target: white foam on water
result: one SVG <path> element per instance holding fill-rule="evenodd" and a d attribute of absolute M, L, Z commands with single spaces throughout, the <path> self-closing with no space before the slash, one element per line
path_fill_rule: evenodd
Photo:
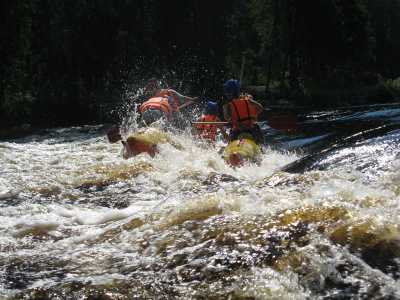
<path fill-rule="evenodd" d="M 252 270 L 253 276 L 244 288 L 242 292 L 245 296 L 254 297 L 257 299 L 275 299 L 273 300 L 286 299 L 301 300 L 310 298 L 310 293 L 305 291 L 301 285 L 296 274 L 292 273 L 289 271 L 282 273 L 276 271 L 271 268 L 253 268 Z"/>
<path fill-rule="evenodd" d="M 0 247 L 15 250 L 1 254 L 4 260 L 11 256 L 27 260 L 33 260 L 44 253 L 49 257 L 57 257 L 70 262 L 70 267 L 78 271 L 65 280 L 91 280 L 98 283 L 105 283 L 124 279 L 124 275 L 115 270 L 115 259 L 125 260 L 127 266 L 150 265 L 158 260 L 156 249 L 149 247 L 148 251 L 140 255 L 134 251 L 138 239 L 145 243 L 147 235 L 154 234 L 156 226 L 168 222 L 173 217 L 190 220 L 191 212 L 206 211 L 208 207 L 221 209 L 221 215 L 237 214 L 244 217 L 254 215 L 273 216 L 285 210 L 306 207 L 346 207 L 355 219 L 372 218 L 377 224 L 400 223 L 400 202 L 399 193 L 400 181 L 398 157 L 391 155 L 377 157 L 379 163 L 388 167 L 373 174 L 347 166 L 295 175 L 279 173 L 281 167 L 299 158 L 298 154 L 278 152 L 266 147 L 260 166 L 248 165 L 234 169 L 227 165 L 218 153 L 218 147 L 204 147 L 185 134 L 173 134 L 174 138 L 184 146 L 184 150 L 179 150 L 168 144 L 160 145 L 160 152 L 153 158 L 143 154 L 124 161 L 120 156 L 121 144 L 110 144 L 102 137 L 92 137 L 74 133 L 70 130 L 59 130 L 52 136 L 27 138 L 25 143 L 0 143 L 0 201 L 15 197 L 19 200 L 0 209 Z M 304 299 L 309 296 L 294 273 L 276 271 L 269 268 L 252 268 L 252 280 L 246 285 L 250 294 L 260 299 L 282 298 Z M 85 179 L 97 179 L 101 175 L 107 179 L 107 174 L 102 174 L 98 169 L 112 170 L 144 162 L 150 165 L 151 169 L 140 172 L 131 178 L 120 179 L 115 183 L 86 190 L 78 189 L 76 183 Z M 352 154 L 362 158 L 368 163 L 368 156 L 387 151 L 378 145 L 362 145 L 357 153 L 352 149 L 345 150 L 326 159 L 326 163 L 334 164 Z M 118 232 L 112 242 L 101 240 L 103 234 L 129 223 L 134 217 L 146 222 L 143 226 Z M 57 239 L 33 243 L 30 249 L 25 248 L 26 239 L 24 233 L 35 231 L 56 235 Z M 331 266 L 323 266 L 324 260 L 318 256 L 313 266 L 325 276 L 331 274 Z M 30 287 L 48 286 L 56 281 L 51 278 L 34 281 Z M 215 175 L 228 178 L 209 183 L 204 183 Z M 168 226 L 160 230 L 159 235 L 169 235 Z M 120 208 L 115 204 L 117 200 L 124 204 Z M 66 135 L 65 140 L 59 140 L 59 135 Z M 309 247 L 317 245 L 314 240 Z"/>
<path fill-rule="evenodd" d="M 138 215 L 141 211 L 141 206 L 131 206 L 124 209 L 111 209 L 107 208 L 99 209 L 94 209 L 88 208 L 86 209 L 70 207 L 71 208 L 58 207 L 54 207 L 54 212 L 58 214 L 63 217 L 71 218 L 73 222 L 75 222 L 80 225 L 98 225 L 110 222 L 117 221 L 127 218 L 134 215 Z"/>

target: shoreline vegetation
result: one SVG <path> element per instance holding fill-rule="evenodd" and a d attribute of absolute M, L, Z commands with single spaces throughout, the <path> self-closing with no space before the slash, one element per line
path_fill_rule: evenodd
<path fill-rule="evenodd" d="M 252 95 L 259 101 L 269 110 L 276 113 L 289 112 L 294 113 L 318 111 L 333 109 L 337 110 L 366 108 L 384 106 L 393 106 L 400 105 L 400 77 L 394 80 L 383 80 L 372 86 L 341 90 L 316 89 L 312 90 L 293 93 L 289 90 L 283 90 L 271 87 L 267 90 L 265 85 L 250 85 L 243 87 L 243 91 Z M 4 140 L 20 138 L 33 134 L 45 134 L 47 129 L 62 127 L 102 124 L 103 129 L 118 121 L 118 117 L 103 113 L 102 118 L 85 119 L 72 121 L 66 120 L 62 122 L 54 122 L 48 123 L 32 119 L 31 122 L 27 122 L 18 124 L 13 122 L 0 121 L 0 140 Z"/>
<path fill-rule="evenodd" d="M 18 132 L 17 128 L 49 127 L 113 122 L 119 118 L 118 111 L 132 101 L 132 95 L 150 79 L 155 77 L 184 94 L 220 100 L 222 83 L 229 78 L 241 78 L 242 86 L 267 107 L 298 108 L 314 109 L 396 102 L 400 95 L 400 2 L 385 0 L 326 0 L 293 1 L 255 0 L 244 1 L 234 0 L 188 2 L 183 5 L 181 1 L 89 1 L 77 0 L 72 3 L 61 1 L 20 0 L 3 2 L 0 6 L 0 16 L 4 23 L 0 30 L 2 64 L 0 68 L 0 127 L 2 131 Z"/>
<path fill-rule="evenodd" d="M 300 91 L 287 89 L 281 90 L 278 88 L 271 88 L 267 89 L 265 85 L 250 85 L 242 89 L 263 102 L 267 107 L 270 105 L 279 106 L 283 109 L 286 107 L 300 108 L 301 107 L 308 108 L 311 110 L 319 110 L 324 108 L 328 108 L 346 107 L 358 105 L 367 105 L 391 103 L 396 102 L 397 99 L 400 99 L 400 77 L 395 80 L 386 80 L 370 86 L 358 87 L 346 89 L 321 89 L 317 88 L 311 89 L 304 89 Z"/>

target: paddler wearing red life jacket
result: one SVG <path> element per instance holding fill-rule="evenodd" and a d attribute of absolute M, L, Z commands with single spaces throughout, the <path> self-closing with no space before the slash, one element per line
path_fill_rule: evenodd
<path fill-rule="evenodd" d="M 225 137 L 225 129 L 221 125 L 211 124 L 196 124 L 195 129 L 198 136 L 205 141 L 214 142 L 216 141 L 217 134 L 219 130 Z M 213 101 L 208 101 L 205 108 L 204 112 L 196 122 L 219 122 L 222 120 L 218 116 L 218 104 Z"/>
<path fill-rule="evenodd" d="M 165 89 L 161 88 L 161 82 L 155 79 L 151 79 L 144 89 L 146 94 L 150 95 L 148 100 L 141 104 L 139 108 L 139 111 L 141 115 L 141 125 L 147 126 L 161 119 L 164 119 L 170 122 L 175 118 L 179 111 L 180 107 L 187 103 L 198 100 L 198 98 L 185 96 L 172 89 L 167 88 Z"/>
<path fill-rule="evenodd" d="M 247 133 L 254 137 L 255 143 L 263 143 L 264 139 L 263 135 L 257 123 L 258 116 L 264 109 L 262 105 L 253 99 L 251 95 L 245 94 L 240 94 L 240 81 L 231 78 L 224 83 L 223 88 L 225 103 L 223 106 L 223 112 L 225 121 L 229 122 L 231 126 L 231 131 L 229 137 L 231 141 L 237 139 L 240 134 Z"/>

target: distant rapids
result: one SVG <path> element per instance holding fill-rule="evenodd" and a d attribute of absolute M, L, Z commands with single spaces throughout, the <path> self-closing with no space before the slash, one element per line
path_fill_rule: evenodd
<path fill-rule="evenodd" d="M 269 127 L 268 122 L 260 123 L 266 138 L 261 165 L 248 165 L 235 169 L 226 165 L 219 153 L 219 145 L 213 147 L 201 145 L 188 130 L 172 134 L 184 148 L 178 149 L 164 143 L 154 158 L 144 154 L 125 160 L 121 156 L 121 144 L 108 144 L 103 125 L 50 129 L 26 137 L 0 141 L 0 299 L 400 299 L 400 105 L 388 105 L 330 111 L 298 112 L 296 130 L 285 132 Z"/>

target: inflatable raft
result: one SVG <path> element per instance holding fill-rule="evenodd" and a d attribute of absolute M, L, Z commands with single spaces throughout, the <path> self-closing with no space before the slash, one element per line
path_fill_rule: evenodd
<path fill-rule="evenodd" d="M 223 152 L 223 157 L 226 163 L 234 167 L 238 167 L 243 165 L 248 162 L 251 163 L 260 163 L 261 159 L 261 149 L 259 145 L 257 145 L 253 138 L 249 135 L 240 135 L 237 139 L 230 142 L 225 148 Z"/>
<path fill-rule="evenodd" d="M 183 148 L 180 144 L 173 140 L 169 134 L 157 128 L 149 127 L 147 128 L 143 128 L 136 132 L 129 135 L 126 140 L 122 142 L 124 146 L 122 154 L 125 159 L 129 158 L 137 155 L 142 153 L 146 153 L 153 157 L 158 151 L 157 145 L 169 143 L 176 148 L 181 150 Z"/>

